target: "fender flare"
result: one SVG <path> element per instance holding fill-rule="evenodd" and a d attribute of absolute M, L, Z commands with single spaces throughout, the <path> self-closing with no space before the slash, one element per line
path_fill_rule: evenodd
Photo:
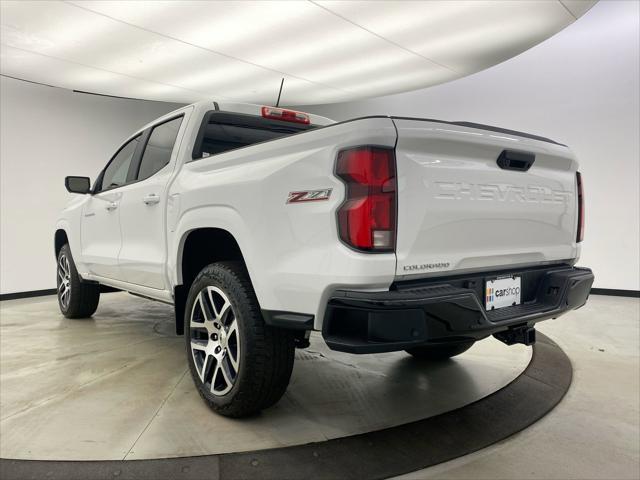
<path fill-rule="evenodd" d="M 55 225 L 54 234 L 54 256 L 56 253 L 56 239 L 58 232 L 63 231 L 72 250 L 72 253 L 75 249 L 75 240 L 72 234 L 70 234 L 71 230 L 68 220 L 58 220 Z"/>
<path fill-rule="evenodd" d="M 170 236 L 173 240 L 169 245 L 168 264 L 169 283 L 174 287 L 183 284 L 182 271 L 182 261 L 186 239 L 192 231 L 209 228 L 213 228 L 225 231 L 231 235 L 238 245 L 243 257 L 258 299 L 261 298 L 254 281 L 256 272 L 252 272 L 251 261 L 254 255 L 253 245 L 247 239 L 251 238 L 251 231 L 237 211 L 230 206 L 222 205 L 208 205 L 191 209 L 183 213 L 178 221 L 175 229 Z"/>

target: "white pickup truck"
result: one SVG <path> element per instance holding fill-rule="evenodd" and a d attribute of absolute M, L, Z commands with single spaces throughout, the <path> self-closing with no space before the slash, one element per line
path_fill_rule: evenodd
<path fill-rule="evenodd" d="M 275 404 L 285 392 L 293 366 L 295 347 L 308 347 L 311 330 L 320 331 L 329 348 L 356 354 L 405 350 L 416 358 L 440 360 L 462 353 L 476 341 L 492 335 L 508 344 L 535 342 L 534 323 L 561 315 L 585 304 L 594 278 L 589 269 L 576 267 L 584 225 L 583 187 L 575 158 L 568 147 L 542 137 L 477 124 L 384 116 L 367 117 L 337 123 L 319 116 L 279 108 L 203 101 L 177 110 L 143 127 L 121 145 L 91 187 L 88 177 L 66 177 L 66 189 L 77 194 L 62 213 L 54 234 L 59 306 L 65 317 L 90 317 L 97 308 L 101 288 L 110 287 L 174 305 L 177 334 L 185 334 L 187 359 L 199 393 L 214 410 L 226 416 L 243 417 Z"/>

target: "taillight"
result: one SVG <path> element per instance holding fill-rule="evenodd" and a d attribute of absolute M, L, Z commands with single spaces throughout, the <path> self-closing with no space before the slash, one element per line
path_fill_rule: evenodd
<path fill-rule="evenodd" d="M 262 116 L 265 118 L 304 124 L 310 124 L 310 118 L 308 114 L 301 112 L 272 107 L 262 106 Z"/>
<path fill-rule="evenodd" d="M 584 199 L 583 184 L 580 172 L 576 172 L 577 189 L 578 207 L 578 222 L 576 242 L 582 242 L 584 238 Z"/>
<path fill-rule="evenodd" d="M 365 146 L 340 151 L 337 158 L 336 174 L 346 183 L 346 199 L 338 211 L 338 229 L 341 240 L 357 250 L 377 252 L 393 251 L 395 247 L 396 229 L 396 169 L 394 151 L 388 148 Z"/>

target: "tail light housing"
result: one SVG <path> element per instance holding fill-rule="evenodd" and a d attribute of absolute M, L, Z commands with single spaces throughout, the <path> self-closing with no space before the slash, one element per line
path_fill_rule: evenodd
<path fill-rule="evenodd" d="M 585 220 L 584 199 L 583 184 L 581 174 L 580 172 L 576 172 L 577 191 L 578 209 L 578 221 L 576 242 L 582 242 L 584 238 L 584 226 Z"/>
<path fill-rule="evenodd" d="M 374 252 L 394 252 L 396 239 L 397 209 L 396 163 L 393 149 L 373 146 L 363 146 L 340 151 L 337 158 L 336 175 L 346 183 L 346 198 L 338 211 L 338 229 L 341 240 L 349 246 L 359 251 Z"/>

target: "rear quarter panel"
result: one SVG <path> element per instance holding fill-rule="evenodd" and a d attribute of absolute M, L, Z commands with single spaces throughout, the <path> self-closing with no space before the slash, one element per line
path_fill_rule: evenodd
<path fill-rule="evenodd" d="M 316 317 L 316 328 L 320 328 L 325 303 L 331 292 L 337 288 L 354 285 L 361 289 L 386 289 L 394 279 L 396 261 L 395 254 L 370 255 L 354 252 L 338 240 L 335 212 L 344 199 L 344 184 L 333 175 L 335 159 L 338 151 L 349 146 L 372 144 L 394 147 L 396 140 L 396 131 L 390 118 L 369 118 L 335 125 L 189 162 L 184 165 L 169 193 L 180 197 L 175 233 L 170 234 L 170 258 L 179 260 L 184 240 L 189 232 L 197 228 L 209 227 L 226 229 L 235 237 L 244 256 L 261 308 L 312 314 Z M 289 192 L 332 188 L 330 200 L 287 204 Z M 180 265 L 169 265 L 174 273 L 173 284 L 181 284 Z"/>

